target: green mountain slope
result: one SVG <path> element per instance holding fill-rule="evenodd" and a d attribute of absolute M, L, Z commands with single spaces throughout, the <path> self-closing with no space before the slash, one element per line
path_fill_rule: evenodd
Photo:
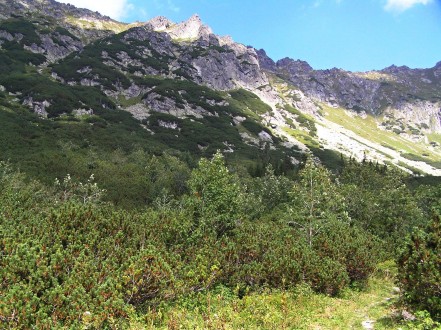
<path fill-rule="evenodd" d="M 393 111 L 369 114 L 364 119 L 351 110 L 340 110 L 334 102 L 340 102 L 351 79 L 355 77 L 341 71 L 316 72 L 303 63 L 300 67 L 287 60 L 272 64 L 270 59 L 263 63 L 264 56 L 253 48 L 244 46 L 224 37 L 215 36 L 197 15 L 177 25 L 164 18 L 157 18 L 143 24 L 122 24 L 101 15 L 48 0 L 23 3 L 9 0 L 0 3 L 2 14 L 0 22 L 0 100 L 4 124 L 3 139 L 19 147 L 13 148 L 7 143 L 2 143 L 0 154 L 2 159 L 9 159 L 26 171 L 37 175 L 45 181 L 50 181 L 69 172 L 83 176 L 91 174 L 86 155 L 97 154 L 98 159 L 106 161 L 108 153 L 119 149 L 127 156 L 140 150 L 152 154 L 175 153 L 190 164 L 199 157 L 211 155 L 217 150 L 223 151 L 234 164 L 241 164 L 255 175 L 270 161 L 278 171 L 292 171 L 307 152 L 311 152 L 332 168 L 339 167 L 340 153 L 361 160 L 366 157 L 371 160 L 398 166 L 416 173 L 439 174 L 440 155 L 436 122 L 427 126 L 424 120 L 412 126 L 409 118 L 399 119 Z M 394 82 L 382 87 L 382 100 L 388 95 L 393 99 L 413 86 L 420 74 L 436 83 L 436 69 L 418 72 L 389 69 L 382 72 L 365 74 L 362 79 L 373 81 L 393 77 Z M 436 102 L 437 88 L 420 86 L 417 97 Z M 54 160 L 64 158 L 59 145 L 87 146 L 87 148 L 69 148 L 70 156 L 63 161 Z M 405 90 L 395 81 L 409 77 Z M 324 97 L 313 89 L 319 85 L 325 88 Z M 331 85 L 342 94 L 334 95 L 326 89 Z M 18 126 L 27 128 L 13 132 L 8 128 Z M 52 159 L 51 168 L 41 159 Z M 436 121 L 436 108 L 429 114 Z M 85 21 L 94 23 L 94 27 L 87 25 Z M 31 135 L 33 144 L 26 142 Z"/>

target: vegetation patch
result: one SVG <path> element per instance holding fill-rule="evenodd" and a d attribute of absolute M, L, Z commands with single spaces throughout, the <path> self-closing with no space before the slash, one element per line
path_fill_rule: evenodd
<path fill-rule="evenodd" d="M 304 114 L 297 109 L 287 104 L 287 105 L 284 106 L 285 110 L 295 115 L 296 115 L 296 120 L 299 124 L 301 126 L 307 129 L 312 137 L 315 137 L 317 132 L 317 128 L 316 128 L 314 120 L 310 117 Z"/>
<path fill-rule="evenodd" d="M 272 111 L 271 107 L 263 102 L 254 94 L 250 92 L 243 89 L 238 89 L 240 90 L 231 91 L 230 94 L 233 99 L 241 103 L 242 107 L 246 107 L 246 110 L 256 115 L 262 115 L 267 113 L 271 113 Z"/>

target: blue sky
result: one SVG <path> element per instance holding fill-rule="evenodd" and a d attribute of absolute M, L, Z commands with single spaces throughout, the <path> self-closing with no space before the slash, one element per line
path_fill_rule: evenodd
<path fill-rule="evenodd" d="M 236 41 L 259 48 L 264 48 L 270 57 L 276 60 L 285 57 L 306 60 L 316 69 L 326 69 L 334 67 L 355 71 L 364 71 L 383 68 L 393 64 L 419 68 L 433 67 L 441 58 L 441 0 L 94 0 L 62 0 L 77 6 L 99 11 L 123 22 L 144 21 L 161 14 L 176 22 L 184 21 L 193 14 L 198 13 L 204 22 L 211 27 L 217 35 L 231 35 Z"/>

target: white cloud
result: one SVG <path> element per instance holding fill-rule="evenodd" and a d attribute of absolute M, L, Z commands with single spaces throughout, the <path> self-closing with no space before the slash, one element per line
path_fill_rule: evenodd
<path fill-rule="evenodd" d="M 402 12 L 408 9 L 409 9 L 415 5 L 420 4 L 426 5 L 432 2 L 434 0 L 387 0 L 387 2 L 385 6 L 384 7 L 385 10 L 395 12 Z"/>
<path fill-rule="evenodd" d="M 114 19 L 119 20 L 126 16 L 130 10 L 134 8 L 132 4 L 127 0 L 57 0 L 64 3 L 69 3 L 79 8 L 85 8 L 89 9 L 93 11 L 97 11 Z"/>

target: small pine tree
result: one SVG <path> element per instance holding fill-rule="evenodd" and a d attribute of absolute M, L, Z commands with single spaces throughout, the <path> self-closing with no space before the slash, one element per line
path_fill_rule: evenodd
<path fill-rule="evenodd" d="M 339 188 L 337 183 L 333 182 L 331 174 L 327 169 L 320 165 L 316 165 L 310 157 L 306 162 L 304 168 L 299 172 L 300 180 L 291 193 L 292 202 L 288 210 L 290 218 L 289 224 L 294 227 L 297 227 L 305 231 L 309 246 L 312 246 L 313 238 L 324 228 L 327 223 L 334 221 L 348 222 L 349 218 L 347 212 L 344 198 L 339 192 Z"/>

